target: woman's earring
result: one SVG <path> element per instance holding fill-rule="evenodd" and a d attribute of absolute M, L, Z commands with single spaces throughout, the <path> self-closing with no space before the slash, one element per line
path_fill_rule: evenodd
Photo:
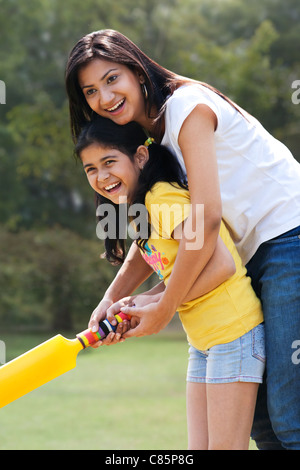
<path fill-rule="evenodd" d="M 142 85 L 142 90 L 145 100 L 149 99 L 148 98 L 148 91 L 144 82 L 143 84 L 142 82 L 141 87 Z"/>

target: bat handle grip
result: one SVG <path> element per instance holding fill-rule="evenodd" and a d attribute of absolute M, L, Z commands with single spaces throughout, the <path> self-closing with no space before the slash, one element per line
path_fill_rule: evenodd
<path fill-rule="evenodd" d="M 91 329 L 84 330 L 84 331 L 76 335 L 77 338 L 81 343 L 84 348 L 91 346 L 97 342 L 105 338 L 111 331 L 115 331 L 118 325 L 113 325 L 106 319 L 99 323 L 99 327 L 97 332 L 92 332 Z M 130 320 L 131 316 L 121 312 L 120 312 L 114 316 L 117 320 L 118 324 L 125 320 Z"/>

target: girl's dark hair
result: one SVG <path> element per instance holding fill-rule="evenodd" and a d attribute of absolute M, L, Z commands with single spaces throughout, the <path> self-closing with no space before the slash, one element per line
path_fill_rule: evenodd
<path fill-rule="evenodd" d="M 135 122 L 131 122 L 125 125 L 118 125 L 109 119 L 104 118 L 96 115 L 93 120 L 85 125 L 78 138 L 75 150 L 76 155 L 80 158 L 81 152 L 92 144 L 96 144 L 110 148 L 115 148 L 127 155 L 133 161 L 134 156 L 139 146 L 145 143 L 147 136 L 141 126 Z M 152 188 L 154 184 L 161 181 L 168 182 L 172 184 L 176 183 L 182 188 L 187 189 L 186 178 L 185 174 L 177 158 L 165 147 L 154 142 L 148 147 L 149 153 L 149 158 L 139 176 L 138 185 L 132 204 L 144 204 L 146 193 Z M 95 193 L 97 208 L 102 204 L 111 204 L 114 208 L 114 223 L 116 224 L 115 231 L 116 237 L 105 236 L 105 257 L 113 264 L 119 264 L 124 262 L 126 249 L 125 245 L 124 228 L 119 226 L 119 214 L 120 206 L 116 204 L 97 193 Z M 137 239 L 137 243 L 143 250 L 150 234 L 150 225 L 148 231 L 148 238 L 141 239 Z M 99 222 L 104 219 L 104 215 L 99 216 Z M 105 230 L 108 228 L 101 227 Z"/>
<path fill-rule="evenodd" d="M 78 74 L 80 70 L 90 62 L 97 58 L 125 65 L 133 71 L 136 71 L 143 75 L 148 93 L 148 97 L 145 100 L 145 108 L 148 116 L 156 119 L 156 129 L 154 137 L 160 142 L 161 136 L 161 128 L 160 123 L 164 111 L 167 98 L 180 86 L 186 83 L 199 83 L 208 88 L 216 93 L 228 102 L 239 112 L 238 107 L 227 97 L 218 90 L 206 83 L 192 80 L 178 75 L 161 66 L 151 59 L 138 48 L 132 41 L 122 34 L 114 30 L 106 29 L 88 34 L 79 40 L 70 53 L 66 68 L 65 78 L 66 88 L 69 100 L 69 104 L 71 131 L 72 136 L 75 143 L 83 126 L 92 119 L 94 112 L 87 103 L 78 81 Z M 151 116 L 151 109 L 156 108 L 157 116 Z"/>

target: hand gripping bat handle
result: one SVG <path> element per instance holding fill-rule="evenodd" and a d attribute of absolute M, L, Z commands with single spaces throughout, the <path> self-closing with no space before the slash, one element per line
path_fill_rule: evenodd
<path fill-rule="evenodd" d="M 106 319 L 99 323 L 99 327 L 97 332 L 92 332 L 91 329 L 84 330 L 84 331 L 76 335 L 77 338 L 81 343 L 84 349 L 89 346 L 91 346 L 97 342 L 105 338 L 111 331 L 115 331 L 119 323 L 125 320 L 130 320 L 131 316 L 120 312 L 114 316 L 116 317 L 118 323 L 117 325 L 113 325 Z"/>

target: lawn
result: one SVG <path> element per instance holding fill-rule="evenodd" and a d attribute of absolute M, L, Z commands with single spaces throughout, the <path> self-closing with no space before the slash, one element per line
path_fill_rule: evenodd
<path fill-rule="evenodd" d="M 145 338 L 129 340 L 113 347 L 103 347 L 97 350 L 89 349 L 81 352 L 78 356 L 76 368 L 0 410 L 0 450 L 39 449 L 48 450 L 149 449 L 186 449 L 185 384 L 185 375 L 187 355 L 187 342 L 182 334 L 171 335 L 167 334 Z M 8 360 L 35 346 L 48 338 L 31 336 L 21 346 L 18 342 L 21 335 L 14 337 L 10 335 L 2 338 L 6 344 Z"/>
<path fill-rule="evenodd" d="M 0 410 L 0 450 L 135 450 L 139 449 L 182 450 L 187 448 L 185 401 L 185 378 L 188 346 L 184 335 L 177 332 L 164 332 L 156 336 L 134 339 L 115 346 L 82 351 L 78 356 L 76 368 Z M 1 335 L 6 344 L 8 361 L 45 340 L 50 336 L 23 335 L 20 345 L 20 335 Z"/>

